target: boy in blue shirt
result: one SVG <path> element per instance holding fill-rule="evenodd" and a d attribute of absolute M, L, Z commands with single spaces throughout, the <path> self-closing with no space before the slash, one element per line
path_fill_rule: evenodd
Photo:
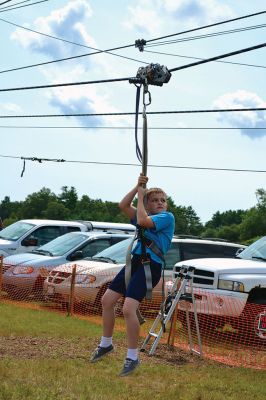
<path fill-rule="evenodd" d="M 143 262 L 143 250 L 141 241 L 139 238 L 136 245 L 132 252 L 131 269 L 131 277 L 127 286 L 125 282 L 125 266 L 116 276 L 102 298 L 103 316 L 103 334 L 100 344 L 91 358 L 91 362 L 96 362 L 107 354 L 113 351 L 112 338 L 115 321 L 115 306 L 120 297 L 125 296 L 123 311 L 126 324 L 128 343 L 128 350 L 124 365 L 122 370 L 119 376 L 125 376 L 133 372 L 140 363 L 138 356 L 138 342 L 140 325 L 137 316 L 137 310 L 147 291 L 147 285 Z M 161 188 L 143 189 L 148 181 L 147 177 L 141 174 L 138 179 L 137 185 L 122 199 L 119 205 L 121 210 L 129 217 L 132 223 L 144 229 L 144 235 L 150 243 L 151 240 L 163 255 L 167 252 L 170 248 L 175 226 L 173 213 L 167 212 L 167 196 Z M 161 276 L 163 262 L 159 255 L 150 248 L 145 246 L 145 252 L 150 260 L 150 268 L 152 284 L 153 289 L 158 283 Z M 131 204 L 136 194 L 138 194 L 138 198 L 137 209 Z"/>

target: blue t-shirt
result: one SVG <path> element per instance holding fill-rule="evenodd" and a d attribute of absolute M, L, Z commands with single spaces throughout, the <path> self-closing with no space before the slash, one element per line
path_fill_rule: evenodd
<path fill-rule="evenodd" d="M 169 250 L 174 232 L 175 226 L 175 222 L 173 214 L 166 211 L 164 211 L 157 214 L 151 215 L 150 216 L 154 224 L 154 228 L 145 228 L 144 235 L 149 239 L 155 242 L 158 247 L 164 255 L 168 250 Z M 150 256 L 153 260 L 161 264 L 162 260 L 153 252 L 148 248 L 146 248 L 146 252 L 151 255 Z M 139 239 L 136 246 L 133 250 L 131 254 L 142 254 L 141 247 L 141 242 Z M 137 224 L 136 218 L 130 222 L 135 225 Z"/>

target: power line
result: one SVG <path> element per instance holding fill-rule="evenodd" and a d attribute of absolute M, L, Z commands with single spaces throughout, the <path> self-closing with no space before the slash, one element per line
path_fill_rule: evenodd
<path fill-rule="evenodd" d="M 0 89 L 0 92 L 16 91 L 21 90 L 26 90 L 39 89 L 48 88 L 61 87 L 92 84 L 105 83 L 127 81 L 131 80 L 133 77 L 127 78 L 119 78 L 102 80 L 92 81 L 64 83 L 59 84 L 43 85 L 23 87 Z M 265 47 L 266 43 L 261 44 L 228 53 L 213 57 L 199 61 L 174 68 L 168 70 L 171 72 L 175 72 L 179 70 L 188 68 L 205 63 L 215 61 L 220 59 L 247 52 L 259 49 Z"/>
<path fill-rule="evenodd" d="M 143 60 L 139 60 L 125 56 L 120 55 L 115 53 L 113 53 L 107 50 L 102 50 L 89 46 L 81 44 L 61 38 L 48 34 L 43 33 L 29 28 L 27 28 L 7 20 L 0 18 L 0 21 L 4 22 L 11 25 L 15 26 L 21 29 L 50 38 L 70 44 L 81 47 L 87 48 L 89 49 L 96 50 L 96 53 L 89 53 L 90 55 L 95 54 L 105 53 L 108 54 L 118 57 L 141 63 L 148 64 L 150 64 L 142 61 Z M 8 70 L 6 71 L 0 71 L 0 73 L 13 71 L 12 70 Z"/>
<path fill-rule="evenodd" d="M 41 164 L 43 161 L 50 162 L 55 162 L 83 164 L 109 165 L 118 166 L 129 166 L 140 167 L 140 164 L 134 163 L 126 163 L 110 162 L 88 161 L 75 160 L 55 159 L 44 158 L 32 157 L 22 157 L 16 156 L 0 155 L 0 157 L 4 158 L 19 159 L 26 161 L 37 161 Z M 204 167 L 186 166 L 168 165 L 164 165 L 148 164 L 149 167 L 159 168 L 182 169 L 196 170 L 215 171 L 238 172 L 264 173 L 266 173 L 266 170 L 241 169 L 231 168 L 226 168 Z"/>
<path fill-rule="evenodd" d="M 0 6 L 5 4 L 11 1 L 12 0 L 7 0 L 1 3 L 0 2 Z"/>
<path fill-rule="evenodd" d="M 266 13 L 266 11 L 262 11 L 260 12 L 255 13 L 247 15 L 246 15 L 232 19 L 227 20 L 216 23 L 203 26 L 184 31 L 179 32 L 174 34 L 168 35 L 162 37 L 151 39 L 146 41 L 146 43 L 151 42 L 169 37 L 180 35 L 207 28 L 227 23 L 248 18 L 260 15 Z M 99 54 L 99 52 L 94 52 L 96 53 L 87 53 L 76 56 L 68 57 L 50 61 L 41 63 L 33 64 L 1 71 L 0 72 L 1 73 L 3 73 L 15 71 L 39 66 L 46 65 L 63 61 L 67 61 L 87 56 L 97 54 Z M 136 47 L 136 45 L 134 44 L 129 44 L 131 45 L 127 45 L 114 48 L 109 48 L 111 49 L 104 50 L 104 52 L 108 52 L 123 49 L 132 47 Z"/>
<path fill-rule="evenodd" d="M 11 0 L 5 0 L 7 1 L 2 1 L 4 2 L 0 3 L 0 6 L 4 5 L 2 4 L 10 3 Z M 5 7 L 4 6 L 4 8 L 5 8 Z"/>
<path fill-rule="evenodd" d="M 1 11 L 0 12 L 0 13 L 7 12 L 11 10 L 22 8 L 35 5 L 40 3 L 50 1 L 48 0 L 42 0 L 34 3 L 32 3 L 25 5 L 11 8 Z"/>
<path fill-rule="evenodd" d="M 87 117 L 110 116 L 127 116 L 131 115 L 134 116 L 137 114 L 134 112 L 117 112 L 115 113 L 87 113 L 65 114 L 41 114 L 29 115 L 31 114 L 25 115 L 0 115 L 0 119 L 7 118 L 37 118 L 52 117 L 50 118 L 57 117 Z M 208 113 L 231 112 L 236 112 L 259 111 L 265 111 L 266 107 L 262 107 L 258 108 L 248 108 L 226 109 L 216 109 L 188 110 L 166 111 L 147 111 L 146 114 L 149 115 L 178 114 L 185 114 L 204 113 Z"/>
<path fill-rule="evenodd" d="M 148 53 L 164 55 L 177 57 L 189 59 L 204 60 L 205 60 L 204 58 L 194 57 L 181 55 L 179 54 L 175 54 L 163 52 L 153 51 L 145 50 L 144 48 L 144 52 Z M 235 62 L 223 61 L 219 60 L 214 62 L 224 63 L 228 64 L 244 66 L 260 68 L 266 68 L 266 66 L 251 64 Z"/>
<path fill-rule="evenodd" d="M 9 6 L 2 7 L 0 9 L 1 10 L 9 9 L 9 8 L 14 6 L 17 5 L 31 1 L 33 0 L 25 0 L 23 1 L 22 1 L 18 3 L 12 3 L 12 5 L 7 5 Z M 1 4 L 0 5 L 1 6 Z"/>
<path fill-rule="evenodd" d="M 162 42 L 152 43 L 146 46 L 149 47 L 160 46 L 164 45 L 177 43 L 195 40 L 203 39 L 218 36 L 235 33 L 252 30 L 257 29 L 264 28 L 266 27 L 265 23 L 260 25 L 250 26 L 248 27 L 238 28 L 231 30 L 217 32 L 201 35 L 196 36 L 186 37 L 182 39 L 175 39 L 170 41 L 166 41 Z"/>
<path fill-rule="evenodd" d="M 131 126 L 122 126 L 124 127 L 118 126 L 119 127 L 111 126 L 31 126 L 11 125 L 13 126 L 7 125 L 0 125 L 0 128 L 15 129 L 95 129 L 106 130 L 104 129 L 111 130 L 135 130 L 135 127 Z M 266 126 L 264 127 L 208 127 L 149 127 L 149 130 L 266 130 Z M 138 127 L 138 129 L 142 130 L 142 127 Z"/>
<path fill-rule="evenodd" d="M 168 35 L 164 36 L 154 39 L 146 40 L 146 43 L 163 39 L 171 37 L 176 36 L 187 33 L 194 32 L 199 30 L 216 26 L 231 22 L 232 22 L 248 18 L 264 14 L 266 13 L 266 10 L 259 12 L 231 19 L 203 26 L 187 30 L 173 34 Z"/>

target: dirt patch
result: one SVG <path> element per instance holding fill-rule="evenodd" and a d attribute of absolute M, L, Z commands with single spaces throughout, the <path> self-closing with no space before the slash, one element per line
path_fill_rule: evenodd
<path fill-rule="evenodd" d="M 90 340 L 82 338 L 71 338 L 73 339 L 48 337 L 43 338 L 37 337 L 21 337 L 10 336 L 6 337 L 0 337 L 0 359 L 6 358 L 21 359 L 83 359 L 88 360 L 92 351 L 98 345 L 98 340 Z M 171 348 L 164 344 L 160 344 L 157 349 L 155 355 L 151 357 L 145 353 L 141 353 L 141 359 L 149 363 L 169 364 L 178 366 L 190 363 L 194 363 L 201 365 L 207 362 L 196 355 L 194 355 L 176 348 Z M 120 342 L 115 344 L 116 352 L 119 356 L 125 353 L 127 344 Z"/>

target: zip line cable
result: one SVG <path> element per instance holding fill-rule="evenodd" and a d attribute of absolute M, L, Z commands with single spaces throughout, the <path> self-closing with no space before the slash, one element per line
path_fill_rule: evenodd
<path fill-rule="evenodd" d="M 205 60 L 204 58 L 194 57 L 181 55 L 179 54 L 175 54 L 162 52 L 146 50 L 144 48 L 144 52 L 147 53 L 157 54 L 183 58 L 189 59 L 204 60 Z M 215 62 L 228 64 L 244 66 L 250 67 L 261 68 L 266 68 L 266 66 L 260 65 L 251 64 L 235 62 L 223 61 L 219 60 L 217 61 L 213 61 Z"/>
<path fill-rule="evenodd" d="M 198 65 L 205 63 L 214 61 L 219 60 L 219 59 L 228 57 L 243 53 L 251 51 L 262 48 L 266 46 L 266 43 L 262 43 L 262 44 L 257 45 L 247 48 L 235 51 L 218 56 L 209 58 L 204 60 L 199 61 L 194 63 L 188 64 L 174 68 L 173 68 L 168 71 L 173 72 L 183 69 Z"/>
<path fill-rule="evenodd" d="M 125 81 L 129 81 L 133 77 L 128 77 L 126 78 L 119 78 L 100 80 L 93 81 L 77 82 L 72 82 L 59 84 L 43 85 L 36 86 L 24 87 L 14 88 L 0 89 L 0 92 L 15 91 L 22 90 L 41 89 L 45 88 L 62 87 L 73 86 L 91 84 L 105 83 L 109 83 Z"/>
<path fill-rule="evenodd" d="M 22 8 L 35 5 L 41 3 L 49 1 L 50 0 L 43 0 L 36 2 L 21 6 L 11 8 L 1 11 L 0 9 L 0 13 L 7 12 L 11 10 Z"/>
<path fill-rule="evenodd" d="M 235 33 L 253 30 L 258 29 L 265 28 L 266 26 L 265 24 L 260 24 L 262 25 L 258 25 L 240 28 L 235 29 L 231 30 L 216 32 L 197 36 L 187 37 L 180 39 L 176 39 L 169 41 L 162 42 L 152 43 L 146 46 L 147 47 L 152 47 L 178 43 L 183 42 L 208 38 L 218 36 Z"/>
<path fill-rule="evenodd" d="M 132 47 L 136 47 L 136 45 L 134 44 L 129 44 L 131 45 L 127 45 L 109 49 L 100 52 L 90 53 L 81 54 L 81 55 L 64 58 L 59 59 L 46 62 L 28 65 L 26 66 L 18 67 L 6 70 L 0 71 L 0 73 L 3 73 L 15 71 L 39 66 L 46 65 L 58 62 L 71 60 L 91 55 L 98 54 L 102 52 L 108 52 L 123 49 Z M 263 11 L 255 13 L 247 15 L 246 15 L 232 19 L 227 20 L 216 23 L 203 26 L 180 32 L 174 34 L 168 35 L 162 37 L 151 39 L 146 41 L 146 43 L 151 42 L 169 37 L 171 37 L 184 34 L 184 33 L 188 33 L 215 26 L 231 22 L 248 18 L 264 14 L 266 11 Z"/>
<path fill-rule="evenodd" d="M 133 163 L 127 163 L 109 162 L 87 161 L 76 160 L 54 159 L 45 158 L 31 157 L 23 157 L 15 156 L 1 155 L 0 153 L 0 157 L 5 158 L 16 159 L 20 159 L 26 161 L 36 161 L 40 163 L 44 161 L 49 162 L 54 162 L 84 164 L 109 165 L 118 166 L 130 166 L 139 167 L 141 164 Z M 225 168 L 203 167 L 188 166 L 166 165 L 148 164 L 149 167 L 158 168 L 180 169 L 199 170 L 215 171 L 238 172 L 264 173 L 266 173 L 266 170 L 241 169 L 231 168 Z"/>
<path fill-rule="evenodd" d="M 103 53 L 109 54 L 114 56 L 119 57 L 133 61 L 140 62 L 138 63 L 150 64 L 140 60 L 139 60 L 125 56 L 110 52 L 111 51 L 105 50 L 101 50 L 87 45 L 79 44 L 79 43 L 60 38 L 52 35 L 43 33 L 17 24 L 6 20 L 1 18 L 0 17 L 0 21 L 4 22 L 8 24 L 12 25 L 24 30 L 44 36 L 50 38 L 70 44 L 77 46 L 86 48 L 94 50 L 96 50 L 96 52 L 87 54 L 88 55 L 93 55 Z M 8 71 L 0 71 L 0 73 L 6 72 L 10 72 L 10 70 L 6 70 Z M 21 68 L 26 68 L 24 67 L 23 67 Z"/>
<path fill-rule="evenodd" d="M 131 126 L 120 127 L 110 126 L 26 126 L 16 125 L 9 126 L 11 125 L 0 125 L 0 128 L 15 129 L 97 129 L 106 130 L 104 129 L 111 130 L 135 130 L 135 127 Z M 149 127 L 149 130 L 266 130 L 266 126 L 264 127 L 257 127 L 259 128 L 253 127 Z M 138 127 L 138 129 L 142 130 L 142 127 Z"/>
<path fill-rule="evenodd" d="M 127 78 L 118 78 L 92 81 L 74 82 L 57 84 L 43 85 L 23 87 L 10 88 L 0 89 L 0 92 L 4 92 L 24 90 L 40 89 L 47 88 L 61 87 L 81 85 L 116 82 L 127 81 L 135 78 L 129 77 Z M 188 68 L 205 63 L 215 61 L 220 59 L 247 52 L 259 49 L 265 47 L 266 43 L 261 44 L 228 53 L 199 61 L 174 68 L 168 70 L 171 72 L 174 72 L 179 70 Z"/>
<path fill-rule="evenodd" d="M 25 115 L 0 115 L 0 119 L 9 118 L 39 118 L 52 117 L 50 118 L 57 117 L 87 117 L 110 116 L 131 116 L 129 115 L 135 116 L 137 112 L 118 112 L 114 113 L 87 113 L 65 114 L 41 114 L 29 115 L 31 114 Z M 209 110 L 205 109 L 201 110 L 188 110 L 166 111 L 151 111 L 145 113 L 148 115 L 152 115 L 175 114 L 185 114 L 204 113 L 208 113 L 231 112 L 236 112 L 259 111 L 266 111 L 266 107 L 262 107 L 258 108 L 254 108 L 220 109 L 215 109 Z M 142 115 L 142 112 L 137 113 Z"/>

